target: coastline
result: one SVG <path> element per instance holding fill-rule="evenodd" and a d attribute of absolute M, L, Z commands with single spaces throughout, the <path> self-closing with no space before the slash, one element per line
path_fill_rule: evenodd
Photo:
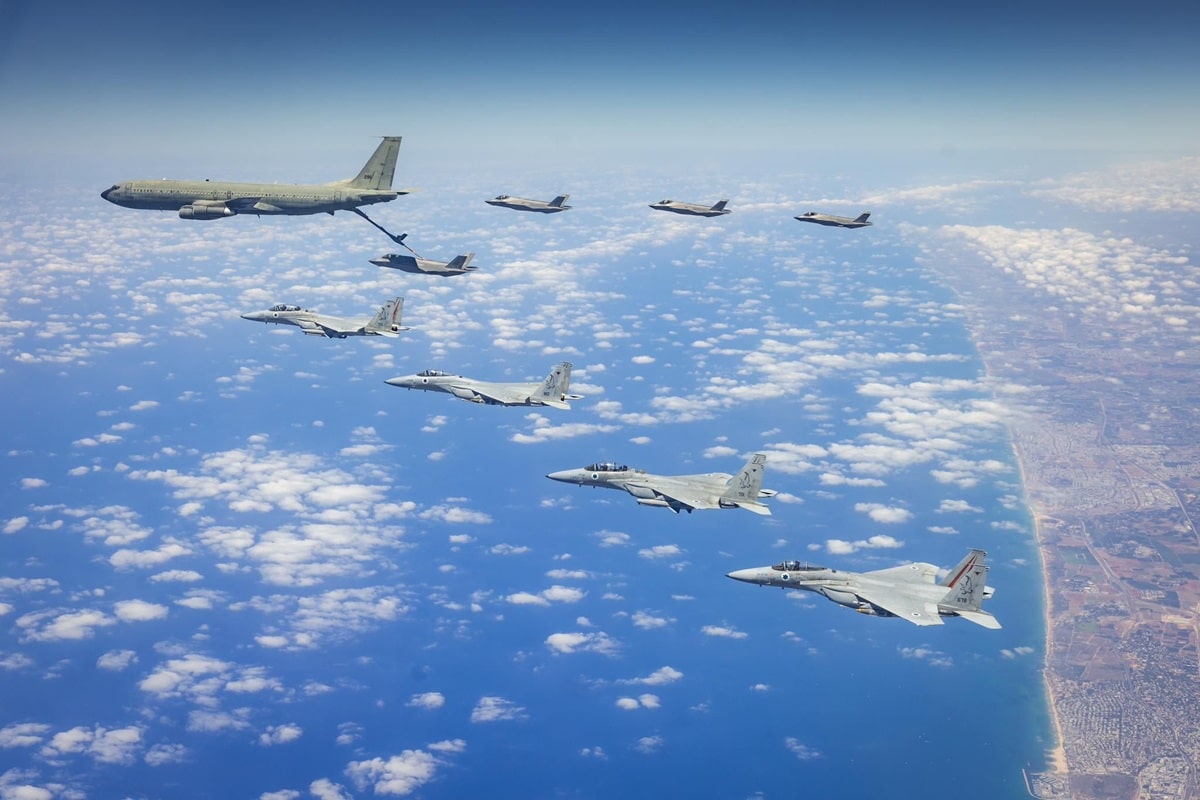
<path fill-rule="evenodd" d="M 1018 442 L 1018 430 L 1010 418 L 1005 423 L 1009 433 L 1011 451 L 1016 464 L 1023 495 L 1033 523 L 1035 541 L 1041 565 L 1043 604 L 1043 654 L 1042 677 L 1047 706 L 1055 740 L 1055 744 L 1044 751 L 1044 763 L 1034 774 L 1053 774 L 1065 779 L 1069 775 L 1069 767 L 1061 719 L 1051 680 L 1050 657 L 1054 636 L 1051 597 L 1051 582 L 1048 547 L 1044 531 L 1045 517 L 1034 506 L 1030 492 L 1029 473 Z M 988 355 L 979 349 L 979 332 L 969 325 L 969 331 L 984 367 L 985 375 L 990 379 L 996 379 Z"/>
<path fill-rule="evenodd" d="M 1061 720 L 1050 678 L 1050 655 L 1053 642 L 1053 628 L 1051 594 L 1051 582 L 1048 550 L 1043 528 L 1045 519 L 1033 506 L 1029 496 L 1026 466 L 1014 437 L 1012 446 L 1026 503 L 1033 521 L 1035 538 L 1040 558 L 1043 588 L 1043 603 L 1044 647 L 1042 675 L 1046 696 L 1046 702 L 1055 736 L 1055 745 L 1045 750 L 1045 763 L 1041 771 L 1066 776 L 1069 770 Z M 1015 433 L 1011 427 L 1010 432 Z"/>
<path fill-rule="evenodd" d="M 1044 646 L 1043 681 L 1045 688 L 1048 707 L 1056 741 L 1055 745 L 1046 751 L 1045 771 L 1065 775 L 1069 773 L 1067 757 L 1061 720 L 1051 682 L 1049 658 L 1053 639 L 1051 604 L 1051 584 L 1045 542 L 1042 532 L 1043 518 L 1034 511 L 1033 515 L 1036 538 L 1042 562 L 1042 567 L 1044 602 L 1044 623 L 1045 631 Z M 1024 467 L 1021 466 L 1022 481 L 1024 481 Z"/>

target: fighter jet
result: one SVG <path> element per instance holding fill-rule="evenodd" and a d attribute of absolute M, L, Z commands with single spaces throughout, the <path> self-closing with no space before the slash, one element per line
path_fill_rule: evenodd
<path fill-rule="evenodd" d="M 864 213 L 856 218 L 852 218 L 818 213 L 819 212 L 808 212 L 794 219 L 804 222 L 810 222 L 824 226 L 830 226 L 848 228 L 859 228 L 873 225 L 868 220 L 870 213 Z"/>
<path fill-rule="evenodd" d="M 509 196 L 503 194 L 485 201 L 489 205 L 508 208 L 515 210 L 528 211 L 543 213 L 554 213 L 567 210 L 573 207 L 564 204 L 570 195 L 561 195 L 548 202 Z"/>
<path fill-rule="evenodd" d="M 555 366 L 545 380 L 539 383 L 491 382 L 473 379 L 436 370 L 426 370 L 414 375 L 391 378 L 385 381 L 389 385 L 410 389 L 445 392 L 467 401 L 484 404 L 510 406 L 545 406 L 565 410 L 571 408 L 567 401 L 582 399 L 581 395 L 567 393 L 569 386 L 572 363 L 564 362 Z"/>
<path fill-rule="evenodd" d="M 371 263 L 381 267 L 393 268 L 412 273 L 448 276 L 461 275 L 476 270 L 477 266 L 469 266 L 469 262 L 474 258 L 474 252 L 463 255 L 459 255 L 449 262 L 441 262 L 420 257 L 392 253 L 370 260 Z"/>
<path fill-rule="evenodd" d="M 305 215 L 351 211 L 361 216 L 391 237 L 396 238 L 368 217 L 357 207 L 394 200 L 409 191 L 391 189 L 396 160 L 402 136 L 386 136 L 355 178 L 321 185 L 173 180 L 134 180 L 115 184 L 101 193 L 102 198 L 117 205 L 133 209 L 176 210 L 182 219 L 211 220 L 238 215 Z"/>
<path fill-rule="evenodd" d="M 411 329 L 400 325 L 404 298 L 396 297 L 385 303 L 373 318 L 353 320 L 324 315 L 294 305 L 276 304 L 268 310 L 245 314 L 241 317 L 247 320 L 275 324 L 285 324 L 297 326 L 307 335 L 344 339 L 349 336 L 367 336 L 376 335 L 392 337 Z"/>
<path fill-rule="evenodd" d="M 916 563 L 863 573 L 846 572 L 795 561 L 785 561 L 773 566 L 738 570 L 727 574 L 729 578 L 758 585 L 813 591 L 834 602 L 868 615 L 884 617 L 900 617 L 920 626 L 943 624 L 942 616 L 959 616 L 986 628 L 997 629 L 1001 627 L 995 617 L 981 609 L 982 601 L 991 597 L 994 590 L 985 584 L 989 568 L 985 563 L 986 552 L 973 548 L 962 561 L 938 581 L 939 568 L 929 563 Z"/>
<path fill-rule="evenodd" d="M 757 498 L 774 496 L 777 491 L 761 488 L 766 457 L 762 454 L 755 454 L 736 476 L 720 473 L 671 476 L 657 475 L 612 462 L 599 462 L 584 468 L 549 473 L 547 477 L 554 480 L 584 486 L 601 487 L 624 490 L 635 497 L 638 504 L 668 508 L 674 512 L 715 509 L 742 508 L 760 515 L 771 515 L 770 508 L 759 502 Z"/>
<path fill-rule="evenodd" d="M 729 199 L 723 199 L 710 207 L 703 206 L 703 205 L 670 200 L 663 200 L 658 203 L 650 204 L 650 208 L 658 210 L 668 211 L 680 214 L 697 216 L 712 217 L 732 213 L 726 206 Z"/>

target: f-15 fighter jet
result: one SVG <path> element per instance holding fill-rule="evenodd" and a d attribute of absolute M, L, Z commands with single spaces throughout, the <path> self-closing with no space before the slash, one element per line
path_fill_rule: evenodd
<path fill-rule="evenodd" d="M 435 370 L 426 370 L 414 375 L 397 377 L 386 380 L 387 384 L 402 388 L 444 392 L 467 401 L 484 404 L 511 406 L 546 406 L 558 409 L 570 409 L 569 400 L 583 399 L 581 395 L 568 394 L 572 363 L 564 362 L 555 366 L 545 380 L 539 383 L 495 382 L 484 381 Z"/>
<path fill-rule="evenodd" d="M 759 585 L 812 591 L 834 602 L 864 614 L 883 617 L 899 617 L 919 626 L 941 625 L 945 616 L 958 616 L 990 629 L 1002 627 L 993 615 L 980 609 L 982 601 L 991 597 L 994 590 L 985 584 L 989 568 L 985 563 L 986 551 L 974 549 L 939 580 L 939 569 L 934 565 L 920 562 L 874 571 L 859 573 L 830 569 L 798 561 L 784 561 L 776 565 L 738 570 L 727 574 L 731 579 Z"/>
<path fill-rule="evenodd" d="M 674 512 L 713 509 L 743 508 L 761 515 L 771 515 L 771 509 L 759 501 L 759 497 L 772 497 L 778 492 L 761 489 L 766 456 L 756 453 L 736 476 L 725 473 L 713 473 L 671 476 L 657 475 L 611 462 L 595 463 L 582 469 L 566 470 L 547 474 L 548 478 L 566 483 L 623 490 L 634 496 L 640 505 L 668 507 Z"/>
<path fill-rule="evenodd" d="M 395 337 L 411 328 L 401 326 L 403 298 L 397 297 L 386 302 L 374 317 L 356 320 L 325 315 L 293 305 L 277 304 L 265 311 L 251 312 L 240 316 L 247 320 L 273 324 L 287 324 L 299 327 L 304 334 L 344 339 L 349 336 L 366 336 L 375 335 Z"/>

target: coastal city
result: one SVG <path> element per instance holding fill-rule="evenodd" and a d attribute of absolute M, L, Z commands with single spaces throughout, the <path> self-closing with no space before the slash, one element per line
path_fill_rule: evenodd
<path fill-rule="evenodd" d="M 1033 796 L 1045 798 L 1188 798 L 1199 793 L 1200 711 L 1197 618 L 1200 601 L 1200 538 L 1195 523 L 1200 485 L 1194 466 L 1200 459 L 1200 417 L 1194 401 L 1199 363 L 1195 349 L 1196 301 L 1190 266 L 1156 264 L 1152 255 L 1131 271 L 1114 240 L 1093 242 L 1103 252 L 1093 271 L 1046 281 L 1043 255 L 1061 262 L 1072 256 L 1023 252 L 1015 232 L 1007 239 L 974 237 L 975 253 L 939 251 L 931 265 L 958 294 L 983 360 L 1001 392 L 1020 392 L 1008 419 L 1044 561 L 1047 605 L 1047 685 L 1060 743 L 1041 772 L 1032 769 L 1027 784 Z M 1143 296 L 1144 307 L 1119 306 L 1122 281 L 1172 297 Z M 1100 303 L 1069 283 L 1088 280 L 1115 293 Z M 950 229 L 949 240 L 960 241 L 961 233 Z"/>

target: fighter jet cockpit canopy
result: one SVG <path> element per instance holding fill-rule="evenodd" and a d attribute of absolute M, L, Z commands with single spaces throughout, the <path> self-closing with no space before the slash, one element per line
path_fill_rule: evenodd
<path fill-rule="evenodd" d="M 277 304 L 271 307 L 270 311 L 275 312 L 293 312 L 302 310 L 299 306 L 287 304 Z"/>
<path fill-rule="evenodd" d="M 417 373 L 417 377 L 449 377 L 450 373 L 438 370 L 428 369 Z"/>
<path fill-rule="evenodd" d="M 772 566 L 772 570 L 783 572 L 810 571 L 824 570 L 826 568 L 816 565 L 801 562 L 794 560 L 788 560 Z"/>
<path fill-rule="evenodd" d="M 627 465 L 619 464 L 612 462 L 597 462 L 586 467 L 586 471 L 595 472 L 618 472 L 629 471 L 630 469 Z"/>
<path fill-rule="evenodd" d="M 509 199 L 510 195 L 502 194 L 497 196 L 495 199 L 498 200 L 504 200 Z"/>

